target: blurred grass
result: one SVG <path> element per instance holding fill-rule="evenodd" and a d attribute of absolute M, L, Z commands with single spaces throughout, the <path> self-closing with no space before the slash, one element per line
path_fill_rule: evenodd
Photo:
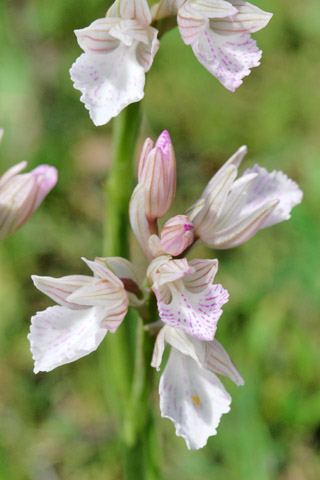
<path fill-rule="evenodd" d="M 303 204 L 294 210 L 290 221 L 261 232 L 246 244 L 229 252 L 216 252 L 220 262 L 219 280 L 231 293 L 219 325 L 218 336 L 231 355 L 246 380 L 245 387 L 237 388 L 227 380 L 223 380 L 233 399 L 232 411 L 222 418 L 218 433 L 201 452 L 187 452 L 182 438 L 176 438 L 170 421 L 159 419 L 157 392 L 154 399 L 159 434 L 163 450 L 159 452 L 165 479 L 208 480 L 316 480 L 320 478 L 320 398 L 319 387 L 320 367 L 319 340 L 320 235 L 319 88 L 320 64 L 318 59 L 320 20 L 318 0 L 256 1 L 257 5 L 275 14 L 269 26 L 255 36 L 264 53 L 261 66 L 255 69 L 235 94 L 228 92 L 196 61 L 191 50 L 183 44 L 176 29 L 165 36 L 148 77 L 144 106 L 145 114 L 141 141 L 146 134 L 155 138 L 165 127 L 170 131 L 176 150 L 178 162 L 178 194 L 172 213 L 182 212 L 199 194 L 214 171 L 242 144 L 248 144 L 249 154 L 244 166 L 257 162 L 269 169 L 282 169 L 299 183 L 305 193 Z M 26 338 L 30 316 L 48 305 L 50 301 L 33 288 L 30 273 L 55 276 L 87 272 L 79 257 L 100 255 L 103 211 L 102 187 L 109 162 L 112 124 L 95 129 L 69 80 L 68 68 L 81 52 L 71 30 L 85 26 L 106 12 L 106 3 L 101 1 L 1 0 L 0 5 L 0 125 L 6 130 L 0 151 L 1 171 L 26 158 L 30 168 L 43 162 L 58 166 L 60 176 L 58 185 L 24 229 L 0 244 L 0 371 L 1 389 L 0 480 L 65 480 L 114 480 L 122 478 L 114 421 L 108 410 L 108 387 L 103 380 L 103 368 L 96 353 L 47 374 L 33 375 L 31 356 Z M 134 240 L 132 246 L 138 266 L 144 263 Z M 215 252 L 200 248 L 197 253 L 214 256 Z"/>

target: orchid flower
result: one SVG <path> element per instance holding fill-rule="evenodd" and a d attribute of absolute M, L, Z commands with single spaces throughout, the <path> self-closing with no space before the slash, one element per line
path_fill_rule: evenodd
<path fill-rule="evenodd" d="M 166 342 L 172 347 L 168 361 L 160 379 L 159 389 L 160 399 L 160 408 L 162 417 L 169 418 L 174 424 L 177 435 L 183 437 L 189 449 L 200 449 L 206 444 L 208 437 L 216 434 L 221 415 L 230 411 L 231 398 L 218 378 L 215 374 L 221 374 L 228 377 L 238 386 L 244 385 L 244 380 L 223 347 L 216 339 L 206 342 L 198 340 L 188 335 L 179 329 L 165 325 L 160 331 L 157 336 L 151 365 L 159 371 Z"/>
<path fill-rule="evenodd" d="M 22 162 L 8 169 L 0 178 L 0 241 L 17 231 L 27 221 L 56 183 L 58 174 L 54 167 L 46 165 L 40 165 L 30 172 L 22 174 L 20 172 L 26 168 L 28 162 Z M 0 141 L 3 133 L 0 128 Z"/>
<path fill-rule="evenodd" d="M 74 87 L 82 92 L 81 101 L 85 104 L 95 125 L 102 125 L 107 123 L 111 118 L 116 116 L 129 104 L 140 101 L 144 95 L 145 74 L 150 68 L 160 43 L 157 39 L 158 31 L 150 25 L 152 19 L 147 0 L 116 0 L 114 4 L 110 7 L 105 17 L 94 21 L 89 27 L 75 31 L 79 45 L 85 51 L 71 67 L 70 72 Z"/>
<path fill-rule="evenodd" d="M 59 278 L 32 276 L 34 283 L 37 288 L 58 303 L 58 306 L 49 307 L 45 311 L 39 312 L 31 319 L 31 328 L 28 336 L 31 346 L 31 350 L 35 363 L 34 372 L 49 371 L 59 366 L 76 360 L 96 350 L 108 331 L 115 332 L 126 315 L 129 302 L 123 283 L 106 265 L 102 258 L 91 261 L 83 259 L 92 271 L 94 276 L 75 275 Z"/>
<path fill-rule="evenodd" d="M 248 149 L 243 146 L 235 153 L 211 179 L 199 200 L 191 207 L 186 212 L 194 227 L 194 235 L 199 238 L 210 247 L 218 249 L 225 249 L 237 246 L 248 240 L 259 230 L 289 219 L 292 208 L 301 202 L 303 194 L 297 184 L 280 171 L 267 172 L 265 168 L 255 165 L 251 168 L 246 169 L 239 178 L 235 180 L 242 160 Z"/>
<path fill-rule="evenodd" d="M 152 8 L 154 20 L 177 14 L 177 22 L 182 39 L 186 45 L 191 45 L 193 51 L 199 62 L 229 90 L 234 91 L 242 84 L 242 78 L 250 74 L 250 69 L 259 65 L 262 52 L 258 48 L 256 43 L 249 34 L 264 28 L 268 23 L 272 15 L 245 1 L 240 0 L 161 0 Z"/>

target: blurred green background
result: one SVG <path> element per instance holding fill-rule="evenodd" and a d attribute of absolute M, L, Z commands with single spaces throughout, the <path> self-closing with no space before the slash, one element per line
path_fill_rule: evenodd
<path fill-rule="evenodd" d="M 269 169 L 281 169 L 298 182 L 304 192 L 304 202 L 293 210 L 292 220 L 260 232 L 245 245 L 227 252 L 197 251 L 221 262 L 217 279 L 230 291 L 230 301 L 224 308 L 217 336 L 231 355 L 246 381 L 245 387 L 237 388 L 227 379 L 222 380 L 233 398 L 232 411 L 223 417 L 217 433 L 200 452 L 188 452 L 182 439 L 176 437 L 171 421 L 160 418 L 156 389 L 154 399 L 160 445 L 159 456 L 165 480 L 318 480 L 320 476 L 320 347 L 319 297 L 320 277 L 320 121 L 319 57 L 320 43 L 320 17 L 319 0 L 256 0 L 255 4 L 275 14 L 269 26 L 254 36 L 264 52 L 261 66 L 253 70 L 235 94 L 226 91 L 198 62 L 175 30 L 164 36 L 148 78 L 143 107 L 144 115 L 140 144 L 147 135 L 155 138 L 165 128 L 169 130 L 176 150 L 178 166 L 178 194 L 171 213 L 181 213 L 201 192 L 211 175 L 240 145 L 247 144 L 249 151 L 244 167 L 257 162 Z M 0 124 L 6 132 L 0 148 L 1 172 L 16 162 L 27 160 L 30 168 L 42 163 L 54 164 L 59 170 L 59 183 L 25 227 L 0 245 L 0 480 L 117 480 L 122 478 L 114 420 L 108 409 L 108 386 L 104 380 L 101 356 L 96 353 L 47 374 L 34 375 L 27 335 L 32 314 L 49 306 L 52 302 L 33 287 L 29 274 L 58 276 L 88 272 L 80 257 L 93 258 L 102 254 L 103 184 L 110 162 L 112 122 L 105 127 L 94 127 L 69 78 L 68 69 L 80 53 L 73 31 L 104 15 L 109 3 L 101 0 L 1 0 L 0 5 Z M 139 265 L 144 261 L 133 239 L 134 261 Z M 107 348 L 110 337 L 101 348 Z"/>

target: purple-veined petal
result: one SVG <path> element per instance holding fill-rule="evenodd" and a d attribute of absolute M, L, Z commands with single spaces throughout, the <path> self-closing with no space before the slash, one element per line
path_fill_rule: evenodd
<path fill-rule="evenodd" d="M 222 211 L 232 184 L 237 175 L 237 170 L 236 166 L 232 164 L 222 171 L 217 173 L 215 177 L 216 182 L 210 182 L 210 188 L 206 188 L 203 195 L 205 201 L 203 207 L 196 216 L 191 219 L 195 227 L 195 232 L 196 236 L 202 237 L 206 232 L 211 230 L 215 222 Z"/>
<path fill-rule="evenodd" d="M 96 126 L 102 125 L 108 122 L 111 118 L 116 116 L 128 105 L 134 102 L 140 101 L 144 95 L 145 74 L 144 69 L 137 60 L 136 55 L 136 45 L 133 45 L 129 48 L 122 44 L 117 48 L 102 55 L 95 53 L 83 53 L 72 66 L 70 70 L 71 79 L 74 83 L 74 87 L 82 92 L 81 100 L 89 111 L 91 118 Z"/>
<path fill-rule="evenodd" d="M 142 184 L 143 178 L 143 172 L 145 168 L 149 153 L 150 153 L 153 147 L 153 143 L 152 139 L 148 138 L 147 138 L 144 143 L 142 149 L 139 159 L 138 170 L 138 182 Z"/>
<path fill-rule="evenodd" d="M 40 165 L 30 172 L 30 173 L 36 181 L 37 185 L 37 190 L 36 197 L 34 203 L 34 210 L 38 207 L 46 196 L 56 184 L 58 179 L 58 173 L 56 168 L 48 165 Z"/>
<path fill-rule="evenodd" d="M 106 328 L 101 328 L 101 321 L 104 311 L 93 307 L 82 310 L 72 310 L 68 308 L 60 306 L 49 307 L 49 308 L 42 312 L 38 312 L 31 320 L 32 323 L 28 337 L 30 342 L 32 355 L 35 362 L 34 371 L 36 374 L 40 371 L 50 371 L 55 368 L 64 364 L 72 362 L 94 351 L 99 345 L 105 336 L 107 332 Z"/>
<path fill-rule="evenodd" d="M 178 10 L 177 22 L 181 36 L 185 44 L 191 45 L 204 30 L 209 27 L 209 18 L 219 18 L 237 14 L 237 9 L 232 6 L 232 4 L 223 0 L 192 0 L 194 1 L 187 0 Z"/>
<path fill-rule="evenodd" d="M 119 39 L 112 36 L 110 33 L 111 28 L 118 24 L 120 20 L 114 19 L 103 18 L 93 21 L 88 27 L 81 29 L 75 30 L 75 34 L 79 45 L 86 53 L 94 53 L 102 55 L 116 49 L 119 45 Z"/>
<path fill-rule="evenodd" d="M 189 266 L 194 268 L 195 272 L 192 274 L 184 277 L 183 281 L 187 289 L 193 293 L 199 293 L 204 291 L 207 287 L 213 283 L 215 276 L 218 270 L 218 259 L 193 259 L 188 262 Z"/>
<path fill-rule="evenodd" d="M 271 19 L 272 14 L 264 11 L 254 5 L 242 0 L 231 0 L 232 5 L 239 11 L 230 17 L 228 17 L 210 20 L 210 27 L 215 31 L 221 34 L 227 35 L 239 33 L 253 33 L 265 27 Z"/>
<path fill-rule="evenodd" d="M 262 53 L 258 48 L 256 42 L 247 34 L 225 36 L 217 34 L 212 29 L 207 29 L 193 42 L 192 48 L 199 62 L 213 75 L 221 82 L 224 87 L 231 91 L 235 91 L 242 83 L 242 78 L 250 74 L 250 68 L 260 65 L 260 60 Z"/>
<path fill-rule="evenodd" d="M 164 262 L 159 266 L 154 279 L 154 284 L 161 286 L 166 284 L 170 282 L 174 282 L 182 278 L 186 275 L 190 275 L 195 272 L 194 268 L 190 267 L 186 258 L 181 259 L 169 260 Z"/>
<path fill-rule="evenodd" d="M 190 357 L 182 354 L 176 350 L 172 349 L 167 365 L 161 377 L 159 387 L 161 416 L 168 418 L 173 421 L 176 430 L 176 434 L 183 437 L 189 449 L 199 449 L 205 445 L 209 436 L 215 435 L 222 415 L 230 410 L 231 398 L 218 378 L 211 372 L 202 368 Z"/>
<path fill-rule="evenodd" d="M 156 368 L 157 371 L 159 371 L 165 346 L 165 328 L 167 327 L 163 327 L 159 332 L 157 335 L 155 342 L 151 364 L 152 367 Z"/>
<path fill-rule="evenodd" d="M 168 325 L 180 329 L 189 335 L 193 336 L 201 340 L 208 341 L 213 340 L 216 330 L 218 321 L 222 313 L 221 307 L 228 301 L 228 292 L 220 285 L 209 285 L 206 290 L 197 294 L 190 292 L 183 288 L 177 288 L 178 285 L 171 283 L 168 287 L 171 293 L 171 302 L 167 304 L 158 300 L 158 308 L 160 317 L 163 322 Z"/>
<path fill-rule="evenodd" d="M 150 9 L 147 0 L 116 0 L 109 9 L 107 13 L 107 17 L 117 17 L 125 19 L 135 19 L 139 21 L 143 25 L 149 25 L 152 19 Z"/>
<path fill-rule="evenodd" d="M 161 232 L 161 240 L 160 245 L 163 252 L 167 253 L 174 256 L 180 255 L 182 252 L 194 242 L 194 227 L 186 215 L 178 215 L 173 217 L 166 222 Z"/>
<path fill-rule="evenodd" d="M 222 347 L 221 343 L 214 339 L 214 340 L 205 344 L 206 348 L 206 361 L 204 366 L 209 369 L 216 373 L 226 376 L 232 380 L 236 385 L 241 386 L 245 383 L 241 375 L 230 358 L 226 350 Z"/>
<path fill-rule="evenodd" d="M 32 275 L 32 279 L 34 284 L 37 289 L 52 299 L 61 306 L 65 306 L 72 309 L 81 309 L 85 308 L 81 305 L 67 301 L 67 297 L 70 295 L 76 290 L 93 281 L 93 277 L 81 275 L 76 275 L 66 276 L 59 278 L 48 277 L 44 276 L 44 277 Z"/>
<path fill-rule="evenodd" d="M 235 247 L 243 243 L 248 240 L 264 225 L 266 221 L 278 204 L 278 200 L 274 200 L 276 201 L 268 202 L 246 216 L 241 218 L 237 221 L 220 230 L 216 228 L 201 237 L 202 241 L 213 248 L 222 249 L 226 249 Z"/>
<path fill-rule="evenodd" d="M 245 170 L 243 175 L 252 174 L 256 174 L 254 180 L 250 183 L 250 187 L 247 192 L 246 202 L 241 211 L 241 217 L 246 216 L 268 202 L 272 201 L 279 200 L 278 206 L 276 206 L 260 228 L 265 228 L 290 218 L 290 213 L 293 207 L 301 202 L 303 194 L 298 185 L 281 171 L 274 171 L 270 173 L 264 168 L 257 165 L 253 167 Z"/>

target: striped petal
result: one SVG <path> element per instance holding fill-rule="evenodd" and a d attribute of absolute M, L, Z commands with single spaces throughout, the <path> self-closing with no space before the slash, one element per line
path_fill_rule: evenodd
<path fill-rule="evenodd" d="M 207 287 L 213 283 L 215 276 L 218 270 L 218 259 L 193 259 L 187 262 L 190 267 L 194 268 L 195 272 L 191 274 L 184 277 L 183 282 L 187 289 L 193 293 L 200 293 L 204 291 Z"/>
<path fill-rule="evenodd" d="M 177 10 L 181 7 L 185 0 L 161 0 L 154 5 L 153 5 L 151 9 L 152 17 L 153 20 L 156 21 L 166 17 L 169 17 L 174 15 L 179 11 Z"/>
<path fill-rule="evenodd" d="M 202 447 L 206 444 L 208 437 L 216 434 L 220 419 L 223 413 L 227 413 L 230 409 L 231 398 L 218 378 L 211 372 L 200 367 L 191 357 L 183 355 L 179 351 L 172 349 L 167 365 L 161 377 L 159 387 L 161 416 L 170 419 L 174 424 L 176 431 L 176 435 L 183 437 L 189 449 L 198 449 Z"/>
<path fill-rule="evenodd" d="M 206 342 L 206 361 L 204 366 L 209 369 L 216 373 L 226 376 L 232 380 L 237 386 L 241 386 L 245 383 L 241 375 L 230 358 L 228 354 L 221 344 L 215 339 L 211 342 Z"/>
<path fill-rule="evenodd" d="M 36 374 L 40 371 L 50 371 L 57 367 L 74 361 L 88 354 L 97 348 L 107 333 L 106 329 L 101 327 L 101 317 L 102 319 L 105 311 L 95 308 L 89 308 L 82 310 L 74 310 L 61 306 L 54 306 L 36 314 L 31 320 L 31 326 L 28 338 L 30 342 L 32 355 L 35 362 L 34 371 Z"/>
<path fill-rule="evenodd" d="M 210 21 L 210 28 L 219 33 L 225 35 L 244 33 L 253 33 L 265 27 L 271 19 L 272 14 L 264 11 L 254 5 L 242 0 L 231 0 L 231 4 L 236 8 L 238 12 L 230 17 L 214 19 Z"/>
<path fill-rule="evenodd" d="M 81 305 L 67 301 L 67 297 L 70 295 L 76 290 L 91 282 L 92 282 L 92 277 L 88 276 L 80 275 L 65 276 L 60 278 L 44 277 L 33 275 L 32 278 L 34 284 L 36 288 L 59 304 L 59 305 L 74 309 L 80 309 L 84 308 Z"/>
<path fill-rule="evenodd" d="M 131 197 L 129 208 L 129 214 L 131 226 L 134 233 L 143 251 L 148 259 L 151 260 L 152 258 L 151 252 L 149 250 L 148 246 L 148 242 L 150 235 L 149 226 L 147 218 L 145 212 L 145 200 L 144 189 L 142 184 L 138 184 L 135 189 Z"/>
<path fill-rule="evenodd" d="M 107 17 L 117 17 L 125 19 L 135 19 L 139 21 L 143 25 L 149 25 L 152 19 L 150 10 L 148 4 L 147 0 L 116 0 L 113 4 L 109 9 L 107 13 Z"/>
<path fill-rule="evenodd" d="M 233 7 L 230 3 L 223 0 L 192 0 L 194 1 L 187 0 L 179 9 L 177 19 L 179 30 L 182 38 L 185 44 L 191 45 L 204 30 L 209 27 L 209 18 L 219 18 L 237 14 L 237 9 Z"/>

